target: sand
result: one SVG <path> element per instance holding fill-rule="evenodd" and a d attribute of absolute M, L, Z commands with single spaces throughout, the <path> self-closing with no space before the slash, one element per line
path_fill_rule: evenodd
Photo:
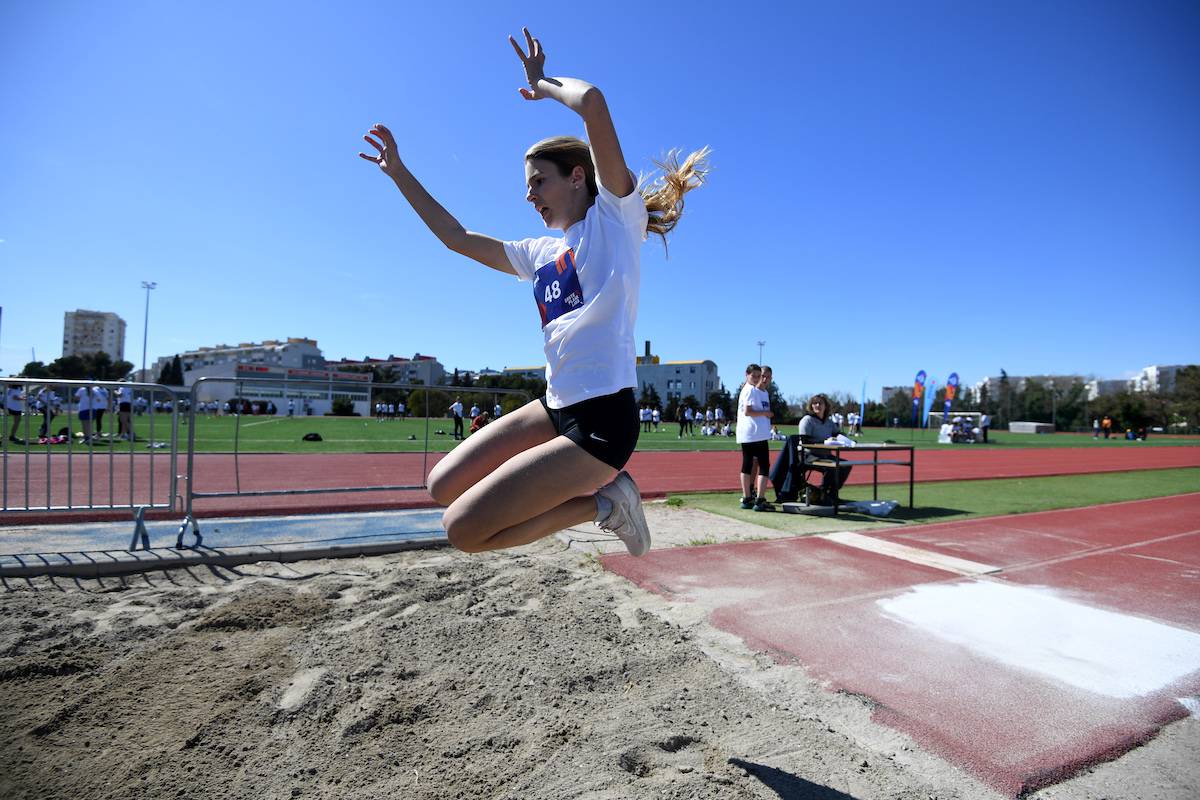
<path fill-rule="evenodd" d="M 868 700 L 826 691 L 794 666 L 782 666 L 707 624 L 703 609 L 674 606 L 602 570 L 586 546 L 552 538 L 516 551 L 477 555 L 430 549 L 377 558 L 254 565 L 234 570 L 191 569 L 99 580 L 40 579 L 0 586 L 0 798 L 31 798 L 487 798 L 523 800 L 534 798 L 782 798 L 938 800 L 999 797 L 971 777 L 871 719 Z M 1172 726 L 1149 745 L 1036 797 L 1187 798 L 1200 726 L 1192 718 Z M 659 506 L 649 508 L 658 546 L 686 545 L 700 512 Z M 707 519 L 706 536 L 722 539 L 780 535 L 776 532 Z"/>

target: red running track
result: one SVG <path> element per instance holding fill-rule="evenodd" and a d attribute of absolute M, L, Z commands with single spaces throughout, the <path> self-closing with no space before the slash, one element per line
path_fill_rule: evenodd
<path fill-rule="evenodd" d="M 830 688 L 871 698 L 875 720 L 900 730 L 1012 797 L 1058 782 L 1088 766 L 1114 758 L 1153 737 L 1162 726 L 1186 716 L 1200 689 L 1200 493 L 1086 508 L 919 526 L 861 537 L 852 544 L 830 535 L 652 551 L 640 560 L 624 555 L 602 557 L 603 565 L 647 590 L 707 608 L 710 623 L 785 664 L 797 665 Z M 909 551 L 897 557 L 861 548 L 861 541 L 904 544 L 922 554 L 941 553 L 999 568 L 993 575 L 970 575 L 928 565 Z"/>
<path fill-rule="evenodd" d="M 144 456 L 109 459 L 103 452 L 88 460 L 75 455 L 69 481 L 66 457 L 57 453 L 48 460 L 41 454 L 29 460 L 27 493 L 25 458 L 10 455 L 6 463 L 5 507 L 12 509 L 31 507 L 33 511 L 0 513 L 0 525 L 129 519 L 130 511 L 97 509 L 64 514 L 35 510 L 46 505 L 119 505 L 146 502 L 150 495 L 150 459 Z M 1200 446 L 1144 447 L 1132 442 L 1128 448 L 1062 448 L 931 450 L 916 452 L 916 480 L 920 482 L 1075 474 L 1200 466 Z M 422 484 L 421 454 L 323 454 L 317 455 L 251 454 L 239 456 L 241 491 Z M 627 467 L 647 497 L 690 491 L 736 491 L 741 453 L 733 451 L 636 452 Z M 194 509 L 206 517 L 367 511 L 435 505 L 425 490 L 410 490 L 286 496 L 197 498 Z M 240 486 L 232 455 L 202 453 L 196 457 L 196 492 L 233 492 Z M 154 502 L 166 504 L 170 493 L 170 464 L 164 456 L 154 458 Z M 882 483 L 907 482 L 907 469 L 882 465 L 879 478 Z M 850 483 L 870 482 L 870 470 L 861 467 L 852 473 Z M 178 515 L 165 511 L 153 511 L 149 518 L 166 518 Z M 431 453 L 426 464 L 430 469 L 442 455 Z M 185 459 L 179 459 L 177 472 L 185 472 Z"/>

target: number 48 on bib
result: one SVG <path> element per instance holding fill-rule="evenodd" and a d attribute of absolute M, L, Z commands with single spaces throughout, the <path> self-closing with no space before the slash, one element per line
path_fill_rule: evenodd
<path fill-rule="evenodd" d="M 585 303 L 575 265 L 573 249 L 568 249 L 554 261 L 544 265 L 536 270 L 533 286 L 533 291 L 543 327 L 553 320 L 564 314 L 582 307 Z"/>

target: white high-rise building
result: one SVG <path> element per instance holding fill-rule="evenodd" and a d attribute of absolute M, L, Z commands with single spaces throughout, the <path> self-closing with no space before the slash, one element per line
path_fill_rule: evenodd
<path fill-rule="evenodd" d="M 125 321 L 115 313 L 85 310 L 67 311 L 64 315 L 63 356 L 78 355 L 87 353 L 106 352 L 114 361 L 123 360 L 126 325 Z"/>

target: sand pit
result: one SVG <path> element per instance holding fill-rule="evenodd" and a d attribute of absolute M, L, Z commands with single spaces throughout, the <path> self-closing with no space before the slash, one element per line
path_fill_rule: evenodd
<path fill-rule="evenodd" d="M 470 556 L 447 550 L 418 551 L 378 558 L 253 565 L 235 571 L 190 569 L 95 581 L 37 580 L 8 585 L 0 596 L 0 798 L 21 798 L 490 798 L 518 800 L 537 798 L 858 798 L 994 798 L 992 791 L 895 732 L 871 722 L 868 701 L 826 692 L 796 667 L 782 666 L 705 624 L 702 611 L 674 608 L 599 568 L 593 558 L 552 538 L 517 552 Z M 666 540 L 686 540 L 674 510 L 652 507 L 652 523 Z M 1047 789 L 1046 797 L 1088 797 L 1082 786 Z M 744 526 L 720 536 L 759 536 Z"/>

